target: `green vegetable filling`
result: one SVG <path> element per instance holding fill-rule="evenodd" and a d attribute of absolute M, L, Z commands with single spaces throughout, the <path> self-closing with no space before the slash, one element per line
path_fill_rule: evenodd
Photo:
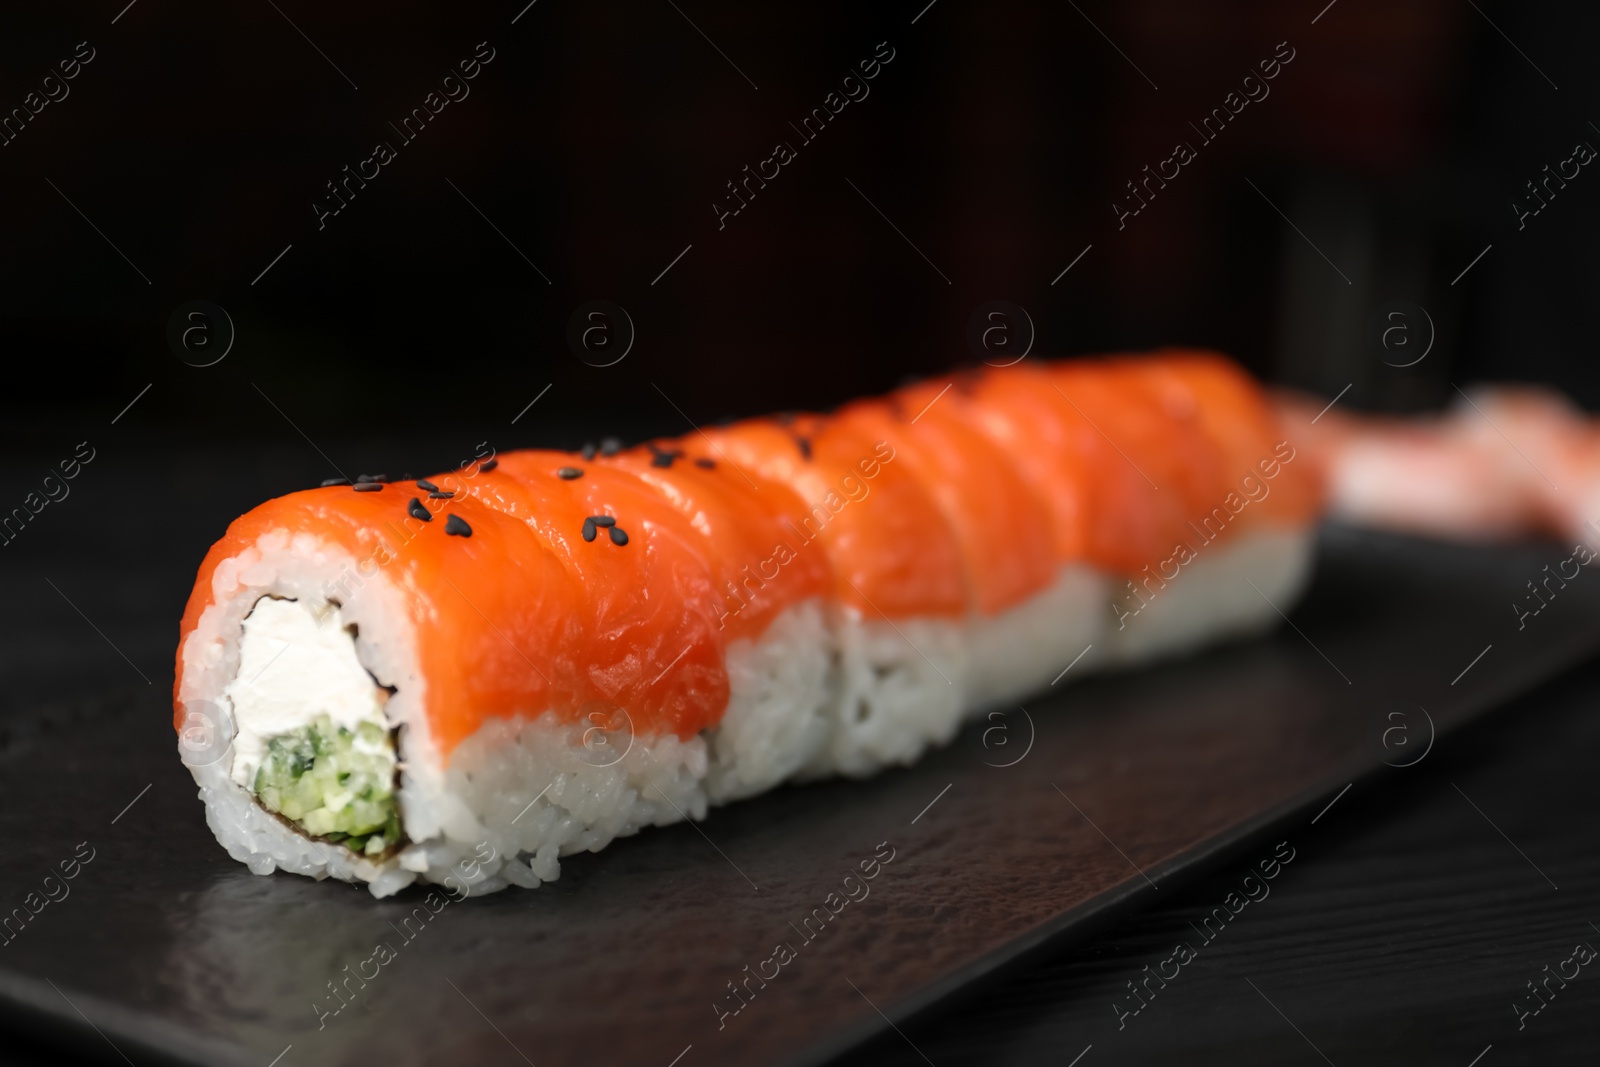
<path fill-rule="evenodd" d="M 393 790 L 395 757 L 389 734 L 376 724 L 363 721 L 354 732 L 331 721 L 324 713 L 310 725 L 269 740 L 267 753 L 255 776 L 254 789 L 262 805 L 297 823 L 309 834 L 338 842 L 356 852 L 374 856 L 400 840 L 401 834 Z"/>

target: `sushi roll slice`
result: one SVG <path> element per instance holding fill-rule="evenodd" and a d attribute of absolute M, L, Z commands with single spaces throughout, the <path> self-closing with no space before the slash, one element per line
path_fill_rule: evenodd
<path fill-rule="evenodd" d="M 196 778 L 210 827 L 230 854 L 259 874 L 279 870 L 367 883 L 380 898 L 418 880 L 473 895 L 557 878 L 560 857 L 801 778 L 869 774 L 948 741 L 967 718 L 1047 685 L 1065 667 L 1132 665 L 1271 624 L 1304 584 L 1322 487 L 1314 465 L 1298 456 L 1258 388 L 1226 359 L 1205 353 L 1163 352 L 1148 357 L 1021 365 L 924 382 L 832 413 L 757 419 L 629 449 L 510 452 L 417 482 L 334 484 L 269 501 L 235 521 L 203 562 L 181 626 L 174 699 L 180 754 Z"/>

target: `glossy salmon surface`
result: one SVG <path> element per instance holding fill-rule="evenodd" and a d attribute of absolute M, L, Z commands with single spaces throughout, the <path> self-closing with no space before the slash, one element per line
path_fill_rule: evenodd
<path fill-rule="evenodd" d="M 1309 525 L 1322 507 L 1322 483 L 1312 463 L 1298 462 L 1260 388 L 1232 363 L 1209 353 L 1172 351 L 1143 356 L 984 368 L 922 382 L 835 412 L 754 419 L 599 456 L 539 450 L 509 452 L 429 479 L 438 495 L 408 481 L 373 490 L 338 484 L 269 500 L 234 522 L 205 558 L 181 625 L 180 648 L 214 598 L 213 577 L 273 530 L 306 537 L 353 560 L 348 577 L 330 584 L 330 601 L 380 576 L 401 590 L 413 626 L 431 731 L 444 754 L 491 718 L 554 712 L 567 721 L 624 708 L 639 735 L 689 737 L 718 723 L 728 704 L 727 651 L 732 642 L 757 639 L 783 610 L 815 597 L 875 619 L 960 618 L 1004 612 L 1048 587 L 1063 564 L 1085 563 L 1112 575 L 1133 575 L 1203 529 L 1208 515 L 1226 516 L 1229 529 Z"/>

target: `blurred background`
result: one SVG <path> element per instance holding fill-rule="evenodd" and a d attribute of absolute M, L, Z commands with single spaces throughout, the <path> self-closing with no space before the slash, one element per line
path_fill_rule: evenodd
<path fill-rule="evenodd" d="M 153 386 L 119 428 L 278 437 L 292 432 L 266 395 L 314 439 L 452 426 L 504 446 L 545 439 L 555 425 L 660 429 L 779 408 L 821 407 L 975 359 L 966 338 L 973 311 L 997 298 L 1027 310 L 1041 355 L 1181 344 L 1224 349 L 1263 375 L 1377 409 L 1438 405 L 1456 380 L 1516 378 L 1550 381 L 1595 404 L 1600 387 L 1584 336 L 1596 202 L 1581 172 L 1522 225 L 1511 205 L 1596 132 L 1591 51 L 1600 11 L 1574 2 L 1165 0 L 732 5 L 695 2 L 344 4 L 327 7 L 281 0 L 234 4 L 109 0 L 17 9 L 5 14 L 0 108 L 60 96 L 6 126 L 0 341 L 26 387 L 6 391 L 7 436 L 106 423 L 148 382 Z M 1438 340 L 1424 362 L 1399 374 L 1376 358 L 1367 336 L 1374 313 L 1395 299 L 1425 308 Z M 172 312 L 197 298 L 225 308 L 237 337 L 223 362 L 200 369 L 176 359 L 166 336 Z M 600 369 L 575 358 L 566 331 L 575 308 L 594 299 L 624 307 L 637 338 L 623 362 Z M 716 207 L 781 141 L 796 157 L 721 224 Z M 1117 211 L 1181 141 L 1197 155 L 1132 218 Z M 327 185 L 361 170 L 380 141 L 396 154 L 338 210 Z M 400 123 L 455 71 L 455 96 L 408 142 Z M 855 70 L 855 96 L 808 142 L 800 125 Z M 1255 95 L 1212 141 L 1201 123 L 1254 73 Z M 469 82 L 456 69 L 484 43 L 492 57 Z M 70 81 L 58 76 L 82 43 L 93 56 Z M 510 421 L 548 383 L 552 390 L 512 428 Z M 868 81 L 857 63 L 892 53 Z M 1259 64 L 1292 53 L 1269 82 Z"/>
<path fill-rule="evenodd" d="M 489 446 L 574 445 L 611 431 L 630 438 L 773 409 L 820 408 L 986 356 L 1075 354 L 1179 344 L 1224 349 L 1262 376 L 1367 410 L 1437 408 L 1471 380 L 1535 379 L 1600 405 L 1587 318 L 1596 281 L 1593 94 L 1599 9 L 1564 0 L 1521 5 L 1480 0 L 1220 0 L 732 5 L 693 0 L 412 4 L 99 0 L 8 10 L 0 40 L 0 349 L 6 353 L 0 511 L 13 507 L 85 439 L 97 457 L 73 486 L 95 505 L 54 504 L 5 547 L 5 566 L 47 572 L 55 557 L 104 561 L 94 618 L 150 676 L 170 654 L 171 631 L 140 626 L 130 584 L 167 551 L 173 576 L 189 572 L 229 518 L 267 496 L 343 473 L 436 470 Z M 60 653 L 21 635 L 29 665 Z M 106 545 L 102 508 L 121 516 L 116 544 Z M 45 589 L 64 626 L 82 624 Z"/>

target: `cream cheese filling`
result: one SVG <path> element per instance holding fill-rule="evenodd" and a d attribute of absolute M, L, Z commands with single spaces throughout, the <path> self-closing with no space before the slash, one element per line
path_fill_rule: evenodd
<path fill-rule="evenodd" d="M 378 726 L 386 740 L 389 728 L 383 714 L 382 692 L 357 658 L 354 639 L 336 607 L 320 617 L 301 601 L 263 596 L 243 622 L 238 675 L 224 689 L 222 699 L 231 705 L 235 729 L 231 779 L 251 792 L 270 740 L 309 726 L 321 715 L 355 734 L 355 750 L 376 755 L 388 751 L 386 743 L 372 744 L 372 732 L 357 729 L 365 722 Z"/>

